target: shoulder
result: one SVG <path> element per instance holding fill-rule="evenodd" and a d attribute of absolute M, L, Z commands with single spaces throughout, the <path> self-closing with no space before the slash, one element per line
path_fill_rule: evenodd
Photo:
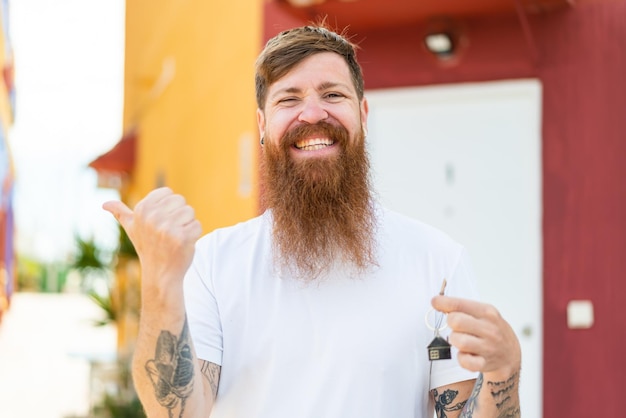
<path fill-rule="evenodd" d="M 216 289 L 220 283 L 234 283 L 233 277 L 242 277 L 247 271 L 248 266 L 253 266 L 259 260 L 264 260 L 271 244 L 269 237 L 269 224 L 265 214 L 231 226 L 216 229 L 205 235 L 197 241 L 193 261 L 188 272 L 186 281 L 202 281 L 207 288 Z"/>
<path fill-rule="evenodd" d="M 269 231 L 270 222 L 268 213 L 264 214 L 230 226 L 218 228 L 208 233 L 198 240 L 197 245 L 197 250 L 208 250 L 214 247 L 219 247 L 223 249 L 230 247 L 236 248 L 240 247 L 246 243 L 257 239 Z"/>

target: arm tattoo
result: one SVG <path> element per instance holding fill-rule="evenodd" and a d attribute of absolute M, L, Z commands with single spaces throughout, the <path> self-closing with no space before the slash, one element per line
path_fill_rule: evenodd
<path fill-rule="evenodd" d="M 482 373 L 480 373 L 475 383 L 474 387 L 465 407 L 460 416 L 460 418 L 472 418 L 477 404 L 477 399 L 483 384 L 483 377 Z"/>
<path fill-rule="evenodd" d="M 220 375 L 221 367 L 214 363 L 207 361 L 202 361 L 201 372 L 203 376 L 208 382 L 211 388 L 211 391 L 213 396 L 213 400 L 215 400 L 217 393 Z"/>
<path fill-rule="evenodd" d="M 516 371 L 510 378 L 505 381 L 495 382 L 486 382 L 490 389 L 490 392 L 496 404 L 497 409 L 499 413 L 499 417 L 506 418 L 515 418 L 520 417 L 520 411 L 519 404 L 512 404 L 511 399 L 511 392 L 516 391 L 517 389 L 518 374 Z"/>
<path fill-rule="evenodd" d="M 511 393 L 517 390 L 517 385 L 518 373 L 514 373 L 510 378 L 505 381 L 495 382 L 488 381 L 487 386 L 493 399 L 494 399 L 498 415 L 497 418 L 520 418 L 521 414 L 520 410 L 519 403 L 512 403 Z M 464 410 L 459 418 L 472 418 L 474 412 L 477 408 L 477 403 L 478 397 L 483 385 L 483 376 L 482 373 L 478 376 L 476 383 Z"/>
<path fill-rule="evenodd" d="M 158 402 L 167 409 L 169 417 L 173 417 L 174 410 L 180 406 L 179 418 L 183 416 L 186 401 L 193 389 L 194 366 L 187 320 L 185 320 L 182 331 L 178 338 L 170 332 L 166 330 L 161 331 L 156 343 L 155 358 L 146 362 L 145 367 L 148 375 L 152 382 Z"/>
<path fill-rule="evenodd" d="M 431 391 L 435 400 L 435 410 L 437 418 L 447 418 L 446 412 L 455 411 L 461 410 L 467 401 L 463 401 L 459 402 L 455 405 L 449 406 L 454 400 L 458 394 L 458 391 L 448 389 L 443 392 L 440 396 L 437 390 L 438 389 L 434 389 Z"/>

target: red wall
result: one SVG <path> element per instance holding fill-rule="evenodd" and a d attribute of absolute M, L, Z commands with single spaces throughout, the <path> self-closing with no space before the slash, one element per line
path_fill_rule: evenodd
<path fill-rule="evenodd" d="M 544 353 L 545 417 L 615 417 L 623 415 L 624 377 L 626 370 L 626 236 L 626 1 L 581 5 L 578 9 L 537 20 L 537 36 L 542 40 L 540 77 L 544 86 L 543 138 L 544 168 L 544 302 L 545 346 Z M 594 303 L 595 323 L 590 330 L 567 330 L 566 325 L 566 304 L 573 299 L 589 299 Z"/>
<path fill-rule="evenodd" d="M 441 65 L 424 50 L 421 41 L 425 28 L 419 25 L 356 33 L 354 40 L 360 43 L 359 58 L 363 66 L 367 88 L 379 88 L 532 77 L 540 78 L 543 86 L 543 133 L 544 359 L 544 418 L 565 417 L 615 417 L 623 415 L 623 378 L 626 368 L 626 260 L 626 1 L 607 0 L 580 4 L 567 10 L 529 17 L 536 55 L 528 43 L 516 16 L 468 20 L 462 23 L 465 45 L 455 65 Z M 567 328 L 566 305 L 572 299 L 587 299 L 593 302 L 596 322 L 589 330 L 571 330 Z M 281 30 L 302 23 L 285 14 L 272 3 L 266 3 L 265 38 Z"/>

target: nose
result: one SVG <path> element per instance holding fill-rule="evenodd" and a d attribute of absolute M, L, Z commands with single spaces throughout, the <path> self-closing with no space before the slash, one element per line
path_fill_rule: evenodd
<path fill-rule="evenodd" d="M 327 118 L 328 118 L 328 114 L 320 101 L 312 98 L 308 98 L 310 99 L 304 101 L 302 109 L 298 119 L 301 122 L 305 122 L 310 124 L 314 124 Z"/>

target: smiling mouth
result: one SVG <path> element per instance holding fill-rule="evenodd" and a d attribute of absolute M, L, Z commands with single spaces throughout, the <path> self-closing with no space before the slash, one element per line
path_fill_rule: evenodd
<path fill-rule="evenodd" d="M 332 145 L 336 142 L 334 140 L 326 138 L 313 138 L 299 141 L 295 143 L 295 148 L 305 151 L 313 151 L 322 149 Z"/>

